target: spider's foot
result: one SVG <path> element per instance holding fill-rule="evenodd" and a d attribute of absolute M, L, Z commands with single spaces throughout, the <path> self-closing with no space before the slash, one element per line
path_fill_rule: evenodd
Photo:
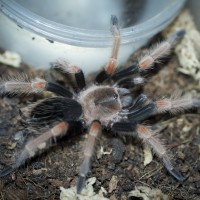
<path fill-rule="evenodd" d="M 173 169 L 169 170 L 170 174 L 174 176 L 179 182 L 183 182 L 185 179 L 185 177 L 181 175 L 181 173 L 177 170 L 175 168 L 171 168 Z"/>
<path fill-rule="evenodd" d="M 80 194 L 85 184 L 85 181 L 86 177 L 84 176 L 79 176 L 78 182 L 77 185 L 77 194 Z"/>
<path fill-rule="evenodd" d="M 186 30 L 184 29 L 182 29 L 174 33 L 172 33 L 168 39 L 168 41 L 171 45 L 172 44 L 177 41 L 181 40 L 186 33 Z"/>
<path fill-rule="evenodd" d="M 200 108 L 200 99 L 198 98 L 196 99 L 194 99 L 193 102 L 193 106 L 197 108 Z"/>

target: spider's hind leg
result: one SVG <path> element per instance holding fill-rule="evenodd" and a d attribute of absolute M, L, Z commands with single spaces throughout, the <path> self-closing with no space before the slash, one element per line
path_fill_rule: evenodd
<path fill-rule="evenodd" d="M 184 36 L 185 32 L 185 30 L 181 30 L 177 32 L 170 35 L 168 39 L 158 44 L 154 47 L 150 49 L 148 53 L 142 57 L 137 61 L 136 61 L 129 67 L 121 70 L 117 72 L 112 76 L 112 80 L 116 82 L 117 81 L 132 75 L 137 74 L 149 69 L 154 66 L 155 63 L 159 63 L 161 59 L 169 55 L 170 53 L 171 48 L 174 46 L 174 43 L 179 40 Z"/>
<path fill-rule="evenodd" d="M 126 135 L 133 136 L 133 137 L 137 136 L 149 145 L 157 155 L 159 157 L 162 159 L 165 166 L 169 173 L 179 181 L 181 182 L 185 180 L 185 179 L 181 174 L 173 165 L 171 161 L 171 158 L 166 148 L 162 143 L 159 138 L 155 136 L 153 131 L 150 128 L 140 124 L 127 122 L 118 122 L 113 125 L 112 130 L 116 131 L 123 135 Z"/>
<path fill-rule="evenodd" d="M 52 143 L 52 139 L 54 139 L 62 136 L 67 133 L 68 127 L 68 123 L 66 122 L 61 122 L 57 124 L 52 128 L 41 135 L 30 141 L 26 144 L 24 148 L 21 152 L 13 165 L 7 167 L 0 172 L 0 177 L 3 177 L 7 175 L 19 167 L 26 162 L 26 160 L 32 157 L 33 157 L 41 151 L 42 151 L 49 147 Z"/>
<path fill-rule="evenodd" d="M 90 165 L 94 150 L 96 142 L 96 140 L 101 133 L 101 126 L 99 122 L 97 121 L 93 121 L 90 128 L 86 145 L 85 144 L 84 155 L 84 159 L 80 167 L 80 173 L 77 185 L 77 193 L 79 194 L 83 188 L 84 186 L 86 177 L 90 168 Z"/>
<path fill-rule="evenodd" d="M 143 125 L 138 125 L 136 129 L 137 132 L 139 137 L 140 138 L 145 142 L 150 145 L 154 152 L 162 159 L 165 166 L 169 173 L 173 176 L 179 181 L 181 182 L 185 180 L 185 179 L 177 169 L 175 169 L 172 163 L 169 155 L 165 147 L 159 139 L 155 136 L 153 134 L 150 128 L 147 127 Z"/>
<path fill-rule="evenodd" d="M 75 77 L 76 83 L 78 87 L 79 90 L 83 90 L 81 89 L 85 88 L 86 84 L 85 78 L 84 74 L 82 70 L 79 66 L 75 65 L 71 65 L 71 64 L 64 60 L 58 60 L 54 65 L 52 68 L 54 69 L 58 69 L 60 73 L 64 76 L 66 76 L 66 74 L 73 74 Z"/>

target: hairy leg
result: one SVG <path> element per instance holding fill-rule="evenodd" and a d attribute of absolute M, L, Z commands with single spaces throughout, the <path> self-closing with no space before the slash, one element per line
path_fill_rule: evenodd
<path fill-rule="evenodd" d="M 54 64 L 56 65 L 52 68 L 58 69 L 64 76 L 66 73 L 70 74 L 74 74 L 77 85 L 80 90 L 84 88 L 86 86 L 85 77 L 83 72 L 81 68 L 75 65 L 71 65 L 71 64 L 64 60 L 59 60 Z"/>
<path fill-rule="evenodd" d="M 34 79 L 36 80 L 29 78 L 27 75 L 23 74 L 19 74 L 13 77 L 3 78 L 0 81 L 0 94 L 6 94 L 13 95 L 11 94 L 18 95 L 36 93 L 40 93 L 46 90 L 54 93 L 65 97 L 72 98 L 72 93 L 60 85 L 53 83 L 48 82 L 42 79 Z"/>
<path fill-rule="evenodd" d="M 120 135 L 125 135 L 132 136 L 136 137 L 137 136 L 140 138 L 151 147 L 156 154 L 156 155 L 162 159 L 164 164 L 166 168 L 172 176 L 174 176 L 177 180 L 181 182 L 185 179 L 178 170 L 175 169 L 171 161 L 170 156 L 166 148 L 162 143 L 158 137 L 156 137 L 154 133 L 150 128 L 143 125 L 141 125 L 130 123 L 115 123 L 113 126 L 112 130 L 119 132 Z"/>
<path fill-rule="evenodd" d="M 103 70 L 96 76 L 95 81 L 97 84 L 101 83 L 110 77 L 115 71 L 117 67 L 117 60 L 120 46 L 121 38 L 119 29 L 118 24 L 118 20 L 116 16 L 111 16 L 111 31 L 113 35 L 114 39 L 113 45 L 112 48 L 111 56 L 107 64 Z"/>
<path fill-rule="evenodd" d="M 157 137 L 153 135 L 153 133 L 151 129 L 143 125 L 138 125 L 136 129 L 137 133 L 138 133 L 138 137 L 142 139 L 145 142 L 150 145 L 153 150 L 157 155 L 159 157 L 162 159 L 165 166 L 171 175 L 173 175 L 177 180 L 182 182 L 185 178 L 181 175 L 179 171 L 175 169 L 170 160 L 170 157 L 165 147 L 162 143 Z"/>
<path fill-rule="evenodd" d="M 90 168 L 90 165 L 94 150 L 96 142 L 97 137 L 101 134 L 101 126 L 99 122 L 97 121 L 93 121 L 90 128 L 87 141 L 85 146 L 84 153 L 84 158 L 83 162 L 80 167 L 80 173 L 77 185 L 77 193 L 79 194 L 84 186 L 86 177 Z"/>
<path fill-rule="evenodd" d="M 23 149 L 13 165 L 7 167 L 2 171 L 0 173 L 0 177 L 6 176 L 7 175 L 13 171 L 26 162 L 26 160 L 31 158 L 32 157 L 33 157 L 38 153 L 50 147 L 52 143 L 52 140 L 62 136 L 67 133 L 68 127 L 68 123 L 64 122 L 60 122 L 48 131 L 44 133 L 36 138 L 28 142 Z"/>
<path fill-rule="evenodd" d="M 196 107 L 196 108 L 200 107 L 200 99 L 194 98 L 190 95 L 181 96 L 179 95 L 175 95 L 170 98 L 166 98 L 161 100 L 156 101 L 157 112 L 160 113 L 165 112 L 169 112 L 174 114 L 191 108 Z"/>
<path fill-rule="evenodd" d="M 146 55 L 142 57 L 137 61 L 134 62 L 131 66 L 120 71 L 116 73 L 112 76 L 112 80 L 117 81 L 128 76 L 136 74 L 146 70 L 152 67 L 153 67 L 154 63 L 159 63 L 161 58 L 165 57 L 169 55 L 171 49 L 176 41 L 180 40 L 184 35 L 185 34 L 185 30 L 181 30 L 171 35 L 167 40 L 162 42 L 149 50 L 149 51 Z"/>
<path fill-rule="evenodd" d="M 169 112 L 175 114 L 194 107 L 200 107 L 200 99 L 194 98 L 190 95 L 181 96 L 179 95 L 174 95 L 170 98 L 166 98 L 153 102 L 148 99 L 146 95 L 142 94 L 135 100 L 135 101 L 132 105 L 132 106 L 127 109 L 122 110 L 121 114 L 127 116 L 127 117 L 130 122 L 134 122 L 138 121 L 139 122 L 148 118 L 149 117 L 158 113 Z"/>

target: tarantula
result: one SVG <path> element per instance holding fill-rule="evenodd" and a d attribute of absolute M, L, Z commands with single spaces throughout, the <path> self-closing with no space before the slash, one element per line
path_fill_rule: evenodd
<path fill-rule="evenodd" d="M 86 177 L 90 168 L 92 156 L 97 138 L 101 135 L 102 129 L 125 135 L 136 135 L 152 147 L 153 151 L 162 159 L 165 166 L 169 173 L 179 181 L 183 181 L 184 178 L 179 171 L 175 169 L 170 160 L 170 157 L 166 148 L 155 135 L 153 130 L 149 127 L 141 123 L 152 115 L 163 112 L 172 112 L 198 106 L 198 100 L 190 97 L 184 97 L 164 99 L 152 101 L 144 94 L 136 95 L 130 89 L 134 87 L 145 83 L 145 79 L 142 73 L 151 68 L 163 57 L 168 55 L 173 44 L 184 35 L 185 31 L 183 30 L 173 34 L 169 38 L 158 45 L 147 54 L 127 68 L 116 71 L 118 54 L 121 40 L 120 33 L 118 26 L 118 21 L 116 17 L 112 15 L 111 20 L 111 31 L 114 39 L 111 56 L 106 66 L 97 75 L 92 83 L 86 84 L 85 78 L 83 72 L 78 66 L 70 65 L 61 62 L 56 66 L 64 73 L 73 73 L 79 91 L 73 92 L 59 84 L 54 82 L 48 82 L 44 80 L 31 80 L 24 76 L 16 77 L 11 77 L 6 80 L 1 81 L 0 89 L 1 93 L 16 94 L 39 93 L 46 90 L 54 93 L 58 96 L 48 98 L 40 101 L 31 106 L 29 110 L 29 117 L 28 121 L 30 125 L 37 124 L 39 128 L 46 127 L 49 129 L 40 134 L 34 139 L 27 142 L 24 148 L 19 155 L 14 164 L 3 169 L 0 173 L 0 177 L 6 176 L 14 170 L 21 166 L 25 161 L 51 145 L 53 140 L 66 134 L 71 124 L 74 123 L 83 128 L 83 130 L 88 129 L 88 136 L 84 151 L 84 158 L 80 168 L 80 173 L 77 185 L 77 193 L 80 193 L 84 185 Z"/>

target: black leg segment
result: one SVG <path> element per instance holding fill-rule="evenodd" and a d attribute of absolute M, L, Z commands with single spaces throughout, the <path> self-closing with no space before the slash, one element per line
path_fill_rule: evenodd
<path fill-rule="evenodd" d="M 68 90 L 62 86 L 58 84 L 54 83 L 48 82 L 46 88 L 46 90 L 54 93 L 61 96 L 71 98 L 73 97 L 73 94 Z"/>
<path fill-rule="evenodd" d="M 86 86 L 84 74 L 82 70 L 79 70 L 76 74 L 75 72 L 75 77 L 77 84 L 78 88 L 81 90 Z"/>
<path fill-rule="evenodd" d="M 136 74 L 140 71 L 139 70 L 138 62 L 134 62 L 131 66 L 115 73 L 112 77 L 112 80 L 117 81 L 128 76 Z"/>
<path fill-rule="evenodd" d="M 128 114 L 128 118 L 129 120 L 134 122 L 135 121 L 139 121 L 143 120 L 147 118 L 156 112 L 156 104 L 153 102 L 145 106 L 138 110 L 139 109 L 134 110 Z"/>

